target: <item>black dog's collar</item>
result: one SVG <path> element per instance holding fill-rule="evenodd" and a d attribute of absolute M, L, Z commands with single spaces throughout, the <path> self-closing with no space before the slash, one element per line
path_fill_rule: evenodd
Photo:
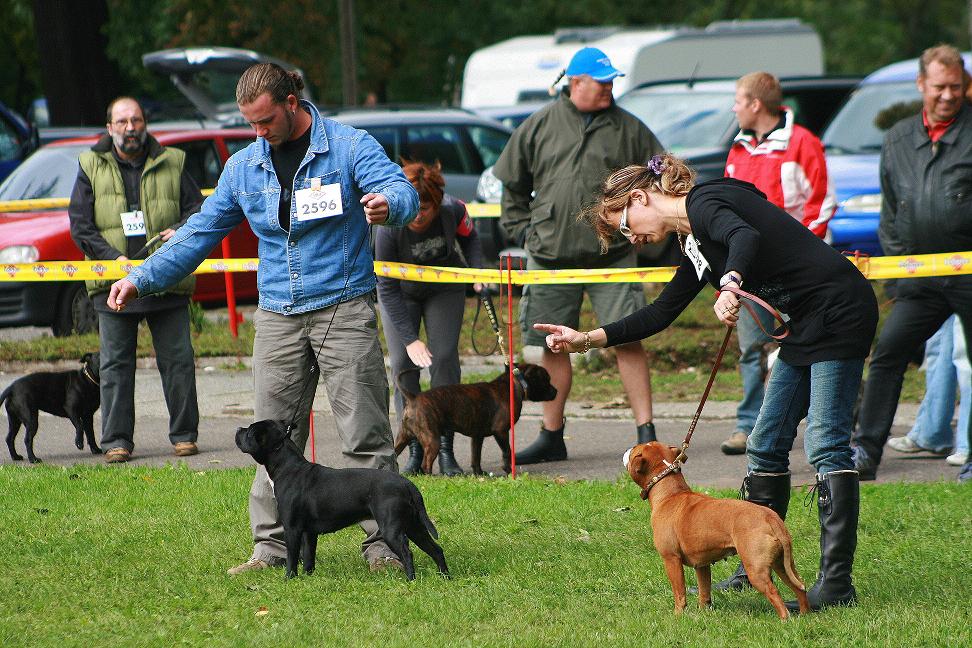
<path fill-rule="evenodd" d="M 525 379 L 520 371 L 518 367 L 514 366 L 513 371 L 513 375 L 523 392 L 523 398 L 527 400 L 528 385 Z"/>
<path fill-rule="evenodd" d="M 87 363 L 82 366 L 81 372 L 83 376 L 96 386 L 100 384 L 100 381 L 94 378 L 94 377 L 91 373 Z"/>

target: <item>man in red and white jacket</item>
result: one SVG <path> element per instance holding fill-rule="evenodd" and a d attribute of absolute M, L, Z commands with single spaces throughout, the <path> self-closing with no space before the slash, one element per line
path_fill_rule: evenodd
<path fill-rule="evenodd" d="M 754 72 L 738 79 L 733 110 L 741 129 L 735 138 L 727 160 L 725 175 L 752 183 L 765 194 L 769 200 L 789 213 L 821 238 L 827 240 L 827 225 L 836 208 L 835 194 L 828 177 L 823 147 L 819 139 L 808 130 L 794 123 L 794 113 L 781 105 L 782 93 L 779 81 L 773 75 L 763 72 Z"/>

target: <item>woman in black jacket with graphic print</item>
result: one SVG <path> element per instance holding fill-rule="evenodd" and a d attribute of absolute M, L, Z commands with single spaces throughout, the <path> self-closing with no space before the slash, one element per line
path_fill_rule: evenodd
<path fill-rule="evenodd" d="M 458 344 L 465 304 L 465 285 L 406 281 L 378 275 L 379 306 L 395 384 L 396 415 L 400 426 L 405 399 L 398 387 L 399 380 L 405 389 L 414 394 L 420 391 L 419 370 L 403 372 L 408 369 L 429 368 L 432 387 L 459 384 L 461 377 Z M 375 260 L 448 267 L 483 267 L 483 257 L 480 241 L 464 203 L 444 192 L 445 181 L 439 164 L 431 165 L 418 162 L 405 162 L 402 170 L 418 192 L 420 200 L 419 214 L 405 229 L 377 228 Z M 452 451 L 453 431 L 447 431 L 440 438 L 439 466 L 442 473 L 448 475 L 463 474 Z M 414 439 L 409 442 L 410 457 L 402 472 L 415 473 L 421 470 L 423 451 L 418 441 Z M 419 337 L 420 326 L 424 323 L 428 344 Z"/>

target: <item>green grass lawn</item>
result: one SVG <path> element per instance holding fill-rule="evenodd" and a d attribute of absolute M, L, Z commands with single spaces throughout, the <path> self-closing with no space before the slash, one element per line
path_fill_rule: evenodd
<path fill-rule="evenodd" d="M 440 579 L 430 559 L 416 550 L 417 580 L 409 584 L 401 573 L 371 574 L 359 556 L 360 531 L 354 529 L 321 538 L 316 574 L 286 582 L 280 569 L 229 578 L 224 569 L 250 556 L 246 501 L 253 469 L 191 471 L 182 467 L 151 469 L 123 467 L 68 468 L 0 466 L 0 531 L 5 553 L 0 578 L 0 646 L 334 646 L 966 646 L 972 644 L 971 584 L 969 566 L 972 488 L 952 483 L 864 485 L 855 579 L 861 605 L 779 622 L 764 597 L 754 592 L 716 596 L 714 610 L 691 608 L 679 619 L 674 618 L 672 595 L 660 560 L 650 543 L 649 509 L 633 482 L 559 482 L 537 479 L 417 478 L 454 577 Z M 803 508 L 804 493 L 794 492 L 787 523 L 794 536 L 795 561 L 808 586 L 813 582 L 818 556 L 816 511 Z M 735 564 L 726 561 L 714 567 L 713 579 L 726 577 Z"/>

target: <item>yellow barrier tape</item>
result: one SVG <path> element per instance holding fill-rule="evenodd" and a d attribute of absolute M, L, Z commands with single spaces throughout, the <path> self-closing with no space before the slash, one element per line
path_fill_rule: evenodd
<path fill-rule="evenodd" d="M 972 274 L 972 251 L 925 255 L 850 258 L 868 279 L 944 276 Z M 30 264 L 0 264 L 0 282 L 57 281 L 122 278 L 143 261 L 47 261 Z M 667 282 L 673 277 L 674 267 L 647 267 L 642 268 L 602 269 L 571 269 L 538 271 L 512 270 L 512 283 L 519 284 L 618 283 Z M 505 270 L 443 267 L 376 261 L 373 266 L 377 275 L 413 281 L 439 283 L 506 283 Z M 256 258 L 237 259 L 205 259 L 194 274 L 228 272 L 251 272 L 257 270 L 259 262 Z"/>
<path fill-rule="evenodd" d="M 22 212 L 53 209 L 65 209 L 69 206 L 70 198 L 45 198 L 43 199 L 17 200 L 7 201 L 0 201 L 0 213 L 13 212 Z M 200 191 L 205 196 L 209 196 L 216 190 L 211 188 Z"/>
<path fill-rule="evenodd" d="M 474 218 L 498 218 L 501 214 L 501 205 L 496 203 L 489 203 L 471 202 L 466 204 L 467 210 L 470 216 Z"/>

